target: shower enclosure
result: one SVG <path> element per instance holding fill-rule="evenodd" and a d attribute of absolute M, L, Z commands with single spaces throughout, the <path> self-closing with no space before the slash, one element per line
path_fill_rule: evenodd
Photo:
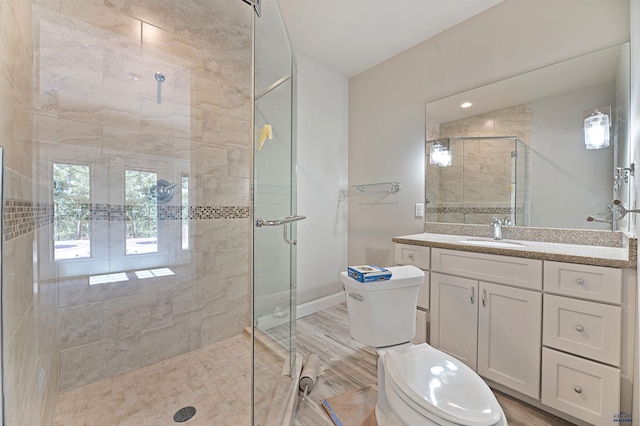
<path fill-rule="evenodd" d="M 484 136 L 480 137 L 456 137 L 427 141 L 425 161 L 425 220 L 431 222 L 463 223 L 468 224 L 489 224 L 495 216 L 507 224 L 527 226 L 529 222 L 530 190 L 530 148 L 517 136 Z M 448 166 L 434 165 L 431 156 L 433 145 L 447 148 L 451 160 Z"/>
<path fill-rule="evenodd" d="M 3 417 L 5 425 L 102 424 L 164 424 L 191 419 L 189 424 L 285 424 L 290 411 L 298 364 L 295 353 L 295 246 L 283 240 L 283 226 L 254 227 L 255 219 L 278 220 L 295 215 L 294 134 L 295 65 L 276 0 L 251 1 L 231 0 L 35 0 L 34 2 L 2 2 L 3 29 L 0 53 L 0 140 L 5 156 L 3 187 L 2 312 Z M 287 224 L 287 240 L 295 240 L 295 223 Z"/>

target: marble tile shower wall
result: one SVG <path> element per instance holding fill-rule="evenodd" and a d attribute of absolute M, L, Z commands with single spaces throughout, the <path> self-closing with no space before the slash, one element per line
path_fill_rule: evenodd
<path fill-rule="evenodd" d="M 243 4 L 223 1 L 103 1 L 60 0 L 57 9 L 43 6 L 35 23 L 38 36 L 36 106 L 34 139 L 38 148 L 43 187 L 48 175 L 44 171 L 53 161 L 88 159 L 98 170 L 101 162 L 108 162 L 95 179 L 109 189 L 108 204 L 113 207 L 123 201 L 112 174 L 127 166 L 157 167 L 158 173 L 187 172 L 190 180 L 190 229 L 192 245 L 186 258 L 179 256 L 169 266 L 176 275 L 142 280 L 128 274 L 129 282 L 90 287 L 87 275 L 58 276 L 58 340 L 61 389 L 65 390 L 167 358 L 238 333 L 249 323 L 249 226 L 250 182 L 251 52 L 250 9 Z M 240 210 L 238 217 L 208 216 L 202 212 L 229 211 Z M 155 78 L 156 71 L 167 77 L 160 85 Z"/>
<path fill-rule="evenodd" d="M 37 259 L 34 255 L 34 243 L 38 229 L 33 226 L 19 237 L 4 241 L 2 249 L 3 262 L 2 275 L 2 300 L 4 407 L 5 425 L 36 425 L 49 423 L 53 417 L 57 386 L 57 365 L 55 361 L 55 312 L 54 295 L 49 287 L 37 284 Z M 0 5 L 0 145 L 3 149 L 4 157 L 3 189 L 5 198 L 27 203 L 33 203 L 32 154 L 32 88 L 33 42 L 31 28 L 33 10 L 31 1 L 1 0 Z"/>
<path fill-rule="evenodd" d="M 437 209 L 427 207 L 427 216 L 435 216 L 439 222 L 487 224 L 494 216 L 507 216 L 514 213 L 511 206 L 512 190 L 512 162 L 510 155 L 511 147 L 504 141 L 465 142 L 464 147 L 465 162 L 462 162 L 462 141 L 452 141 L 452 167 L 436 169 L 426 176 L 437 188 L 430 196 L 437 201 Z M 532 115 L 530 105 L 526 104 L 512 107 L 438 125 L 433 123 L 427 125 L 439 138 L 459 137 L 518 136 L 528 146 L 531 139 Z M 521 198 L 529 199 L 528 188 L 518 194 Z M 488 206 L 484 200 L 493 200 Z M 455 167 L 462 163 L 465 167 Z M 530 169 L 530 162 L 525 166 Z"/>
<path fill-rule="evenodd" d="M 37 0 L 33 2 L 1 0 L 0 71 L 0 140 L 5 152 L 5 221 L 12 218 L 10 230 L 4 230 L 3 270 L 5 357 L 5 409 L 8 425 L 51 425 L 57 390 L 69 389 L 173 356 L 239 333 L 250 321 L 249 261 L 250 257 L 251 99 L 251 9 L 241 1 L 211 0 Z M 123 270 L 129 281 L 89 286 L 89 272 L 74 273 L 53 260 L 52 215 L 52 163 L 88 165 L 91 169 L 92 206 L 121 207 L 125 204 L 118 176 L 128 167 L 174 178 L 189 177 L 189 249 L 179 250 L 180 232 L 157 237 L 179 245 L 169 249 L 168 266 L 175 275 L 140 278 L 130 270 Z M 182 209 L 179 197 L 174 197 L 162 222 L 176 222 Z M 99 228 L 113 222 L 96 217 L 91 223 Z M 165 75 L 159 99 L 156 71 Z M 112 237 L 94 242 L 98 252 Z M 147 269 L 143 262 L 135 269 Z"/>

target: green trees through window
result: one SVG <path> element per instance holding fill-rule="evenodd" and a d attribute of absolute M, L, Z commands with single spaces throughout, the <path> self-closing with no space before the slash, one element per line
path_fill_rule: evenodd
<path fill-rule="evenodd" d="M 126 229 L 126 254 L 136 254 L 153 252 L 157 252 L 157 237 L 158 231 L 156 191 L 157 191 L 157 173 L 133 170 L 126 170 L 125 179 L 125 207 Z"/>
<path fill-rule="evenodd" d="M 53 183 L 55 260 L 82 258 L 91 257 L 92 219 L 92 209 L 102 215 L 101 220 L 114 219 L 107 216 L 109 212 L 99 210 L 113 208 L 113 206 L 92 204 L 91 167 L 82 165 L 53 163 Z M 126 170 L 124 178 L 124 237 L 127 255 L 132 254 L 154 253 L 158 251 L 157 238 L 158 234 L 157 187 L 158 178 L 157 173 L 137 170 Z M 108 187 L 100 190 L 109 191 Z"/>

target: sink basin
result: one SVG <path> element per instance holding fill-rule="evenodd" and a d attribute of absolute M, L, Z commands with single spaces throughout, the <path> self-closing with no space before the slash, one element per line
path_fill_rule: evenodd
<path fill-rule="evenodd" d="M 509 241 L 498 240 L 476 239 L 466 239 L 458 242 L 464 244 L 484 246 L 488 247 L 507 248 L 519 248 L 526 247 L 526 245 L 521 243 Z"/>

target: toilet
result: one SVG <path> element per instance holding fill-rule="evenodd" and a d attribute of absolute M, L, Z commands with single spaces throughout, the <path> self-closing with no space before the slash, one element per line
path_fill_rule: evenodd
<path fill-rule="evenodd" d="M 435 425 L 502 426 L 507 424 L 505 415 L 489 386 L 469 367 L 455 358 L 426 344 L 414 344 L 409 341 L 415 336 L 416 307 L 419 287 L 424 282 L 424 272 L 416 267 L 408 265 L 387 268 L 393 273 L 389 280 L 362 283 L 349 277 L 346 271 L 341 273 L 341 280 L 345 288 L 351 336 L 357 341 L 376 348 L 378 355 L 378 395 L 376 407 L 376 417 L 378 425 L 409 426 Z"/>

